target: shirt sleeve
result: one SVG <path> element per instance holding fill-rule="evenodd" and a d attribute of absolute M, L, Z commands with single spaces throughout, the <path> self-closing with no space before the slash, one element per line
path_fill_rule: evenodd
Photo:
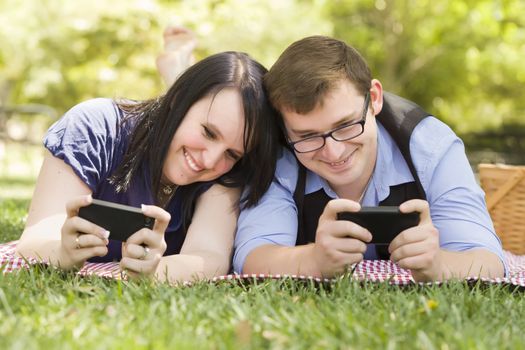
<path fill-rule="evenodd" d="M 458 138 L 448 126 L 434 118 L 429 117 L 415 128 L 411 141 L 411 152 L 423 186 L 426 191 L 433 223 L 439 232 L 440 240 L 440 246 L 444 249 L 454 251 L 462 251 L 478 248 L 484 248 L 498 256 L 507 268 L 500 240 L 496 234 L 485 202 L 484 193 L 477 183 L 471 167 L 466 156 L 462 141 Z M 476 275 L 476 271 L 472 271 L 472 275 Z"/>
<path fill-rule="evenodd" d="M 71 109 L 60 119 L 50 127 L 44 139 L 44 146 L 56 157 L 62 160 L 71 167 L 76 175 L 94 192 L 98 184 L 108 176 L 113 169 L 113 158 L 118 140 L 120 113 L 118 108 L 111 99 L 94 99 L 79 104 Z"/>
<path fill-rule="evenodd" d="M 297 177 L 297 165 L 291 153 L 286 152 L 284 156 L 278 161 L 276 175 L 270 187 L 255 207 L 242 209 L 238 221 L 234 245 L 235 250 L 233 260 L 234 273 L 242 273 L 245 260 L 251 251 L 260 246 L 270 244 L 285 246 L 295 246 L 297 235 L 297 209 L 293 197 L 293 192 L 295 188 Z"/>

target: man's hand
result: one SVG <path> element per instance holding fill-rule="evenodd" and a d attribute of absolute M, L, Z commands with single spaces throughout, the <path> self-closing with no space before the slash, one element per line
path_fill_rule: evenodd
<path fill-rule="evenodd" d="M 337 213 L 346 211 L 353 212 L 359 211 L 360 207 L 359 203 L 345 199 L 337 199 L 329 201 L 319 219 L 319 220 L 313 252 L 315 262 L 319 272 L 322 277 L 330 277 L 344 272 L 347 266 L 362 261 L 366 248 L 366 242 L 370 242 L 372 236 L 370 232 L 364 228 L 352 222 L 343 220 L 337 220 Z"/>
<path fill-rule="evenodd" d="M 389 247 L 389 251 L 391 255 L 390 259 L 398 264 L 402 268 L 410 269 L 414 280 L 419 281 L 436 281 L 446 279 L 448 275 L 444 268 L 442 253 L 439 242 L 439 233 L 432 223 L 429 206 L 427 201 L 415 199 L 405 202 L 399 206 L 401 212 L 407 213 L 416 211 L 420 213 L 420 221 L 417 226 L 407 229 L 400 233 L 391 243 Z"/>

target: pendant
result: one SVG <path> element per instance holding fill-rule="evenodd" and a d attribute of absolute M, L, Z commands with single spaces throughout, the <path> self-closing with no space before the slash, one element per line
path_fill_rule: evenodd
<path fill-rule="evenodd" d="M 164 186 L 162 190 L 165 195 L 171 195 L 173 191 L 173 188 L 171 186 L 167 185 L 165 186 Z"/>

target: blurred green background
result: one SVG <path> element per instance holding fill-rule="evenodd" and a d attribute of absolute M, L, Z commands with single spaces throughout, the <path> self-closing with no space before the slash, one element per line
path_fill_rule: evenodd
<path fill-rule="evenodd" d="M 94 97 L 123 97 L 145 99 L 162 93 L 165 88 L 155 69 L 155 59 L 162 49 L 162 32 L 167 24 L 182 24 L 195 31 L 199 41 L 197 59 L 219 51 L 238 50 L 247 52 L 268 67 L 291 42 L 309 35 L 322 34 L 337 37 L 356 47 L 368 60 L 374 76 L 381 80 L 385 89 L 411 99 L 449 124 L 465 141 L 471 162 L 490 161 L 525 164 L 525 101 L 523 89 L 525 81 L 525 15 L 525 1 L 521 0 L 390 0 L 329 1 L 325 0 L 195 0 L 191 1 L 115 0 L 0 0 L 0 152 L 0 176 L 35 176 L 40 162 L 42 136 L 48 126 L 75 103 Z"/>

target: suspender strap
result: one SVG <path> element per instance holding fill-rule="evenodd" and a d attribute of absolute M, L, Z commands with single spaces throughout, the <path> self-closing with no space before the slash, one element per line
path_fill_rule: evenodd
<path fill-rule="evenodd" d="M 417 198 L 426 200 L 426 195 L 416 171 L 410 152 L 410 139 L 413 131 L 419 122 L 430 115 L 417 105 L 412 102 L 385 91 L 382 111 L 375 117 L 382 124 L 393 139 L 400 150 L 414 179 L 414 182 L 392 186 L 390 190 L 390 195 L 378 205 L 398 205 L 407 200 Z M 322 190 L 305 197 L 306 178 L 307 172 L 305 167 L 297 159 L 298 167 L 298 177 L 293 197 L 297 208 L 298 230 L 296 245 L 305 244 L 315 241 L 315 233 L 319 216 L 330 197 Z M 378 253 L 383 258 L 388 256 L 388 252 L 379 249 Z"/>
<path fill-rule="evenodd" d="M 376 117 L 385 128 L 394 140 L 404 158 L 415 181 L 420 199 L 426 199 L 426 194 L 422 186 L 415 167 L 413 163 L 410 151 L 410 140 L 412 132 L 419 122 L 430 115 L 416 104 L 410 101 L 385 91 L 384 94 L 384 101 L 382 110 Z"/>
<path fill-rule="evenodd" d="M 303 214 L 306 178 L 306 169 L 298 160 L 297 162 L 299 166 L 298 173 L 298 178 L 295 191 L 293 197 L 297 208 L 298 228 L 297 234 L 296 245 L 301 244 L 306 244 L 306 238 L 304 230 L 304 214 Z"/>

